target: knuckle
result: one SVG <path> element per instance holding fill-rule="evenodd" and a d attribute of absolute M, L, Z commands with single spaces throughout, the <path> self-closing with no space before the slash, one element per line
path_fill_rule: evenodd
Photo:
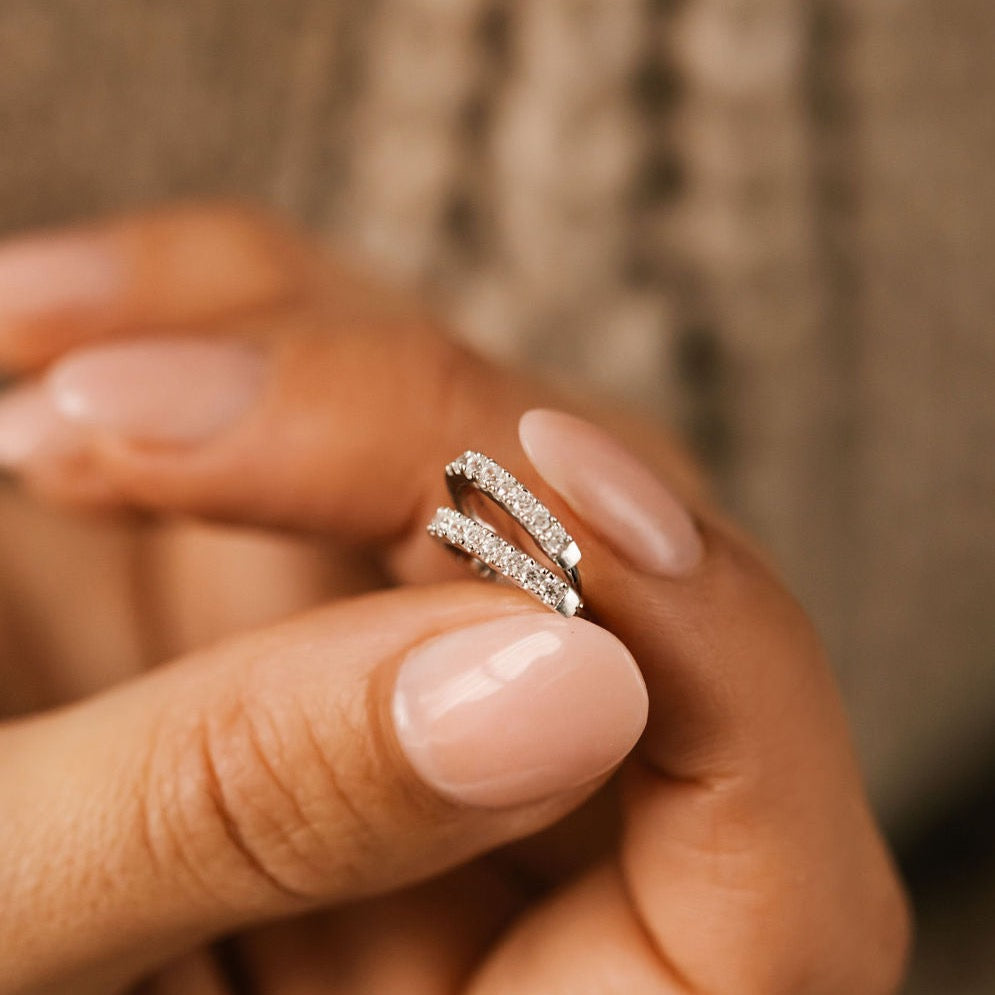
<path fill-rule="evenodd" d="M 117 226 L 118 234 L 136 257 L 140 285 L 154 273 L 157 284 L 172 281 L 184 288 L 184 300 L 220 317 L 241 309 L 289 303 L 301 291 L 301 260 L 307 255 L 305 244 L 288 225 L 262 207 L 237 201 L 211 201 L 184 201 L 163 206 L 141 215 L 126 218 Z M 211 260 L 212 265 L 194 265 L 192 260 Z"/>
<path fill-rule="evenodd" d="M 298 841 L 308 830 L 308 825 L 294 795 L 292 786 L 286 783 L 278 747 L 265 741 L 259 727 L 260 717 L 238 702 L 229 712 L 210 716 L 201 726 L 196 744 L 205 810 L 212 819 L 215 835 L 244 866 L 278 890 L 294 897 L 304 894 L 297 871 L 304 855 Z"/>
<path fill-rule="evenodd" d="M 344 777 L 338 757 L 327 755 L 305 712 L 288 705 L 288 715 L 275 712 L 257 696 L 241 693 L 190 718 L 179 731 L 170 722 L 168 738 L 161 735 L 144 802 L 145 840 L 154 862 L 164 873 L 181 874 L 194 892 L 243 909 L 256 900 L 284 900 L 292 905 L 307 904 L 327 892 L 347 890 L 359 879 L 374 833 L 355 777 Z"/>
<path fill-rule="evenodd" d="M 182 200 L 154 208 L 133 218 L 130 223 L 149 226 L 154 229 L 160 227 L 175 230 L 186 228 L 197 230 L 209 228 L 234 231 L 250 237 L 268 234 L 277 227 L 276 219 L 268 210 L 250 201 L 232 197 L 219 198 Z"/>
<path fill-rule="evenodd" d="M 296 239 L 288 225 L 269 209 L 249 201 L 233 199 L 223 199 L 190 206 L 184 216 L 191 225 L 223 234 L 233 243 L 252 248 L 260 258 L 272 259 L 285 244 Z"/>

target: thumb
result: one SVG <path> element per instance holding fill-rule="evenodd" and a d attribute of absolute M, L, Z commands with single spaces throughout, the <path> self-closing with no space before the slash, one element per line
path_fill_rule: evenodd
<path fill-rule="evenodd" d="M 336 605 L 256 635 L 232 641 L 69 709 L 8 726 L 0 732 L 0 892 L 0 990 L 108 990 L 127 984 L 184 949 L 250 923 L 403 886 L 546 826 L 580 802 L 626 754 L 642 732 L 647 708 L 645 688 L 632 658 L 616 638 L 589 623 L 538 610 L 520 593 L 461 583 L 383 593 Z"/>

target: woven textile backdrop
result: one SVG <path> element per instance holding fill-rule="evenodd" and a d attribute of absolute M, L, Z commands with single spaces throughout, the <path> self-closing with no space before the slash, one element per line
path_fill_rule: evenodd
<path fill-rule="evenodd" d="M 259 0 L 100 0 L 6 0 L 0 7 L 0 227 L 7 232 L 180 195 L 235 194 L 275 204 L 398 279 L 415 281 L 440 300 L 460 333 L 486 351 L 536 363 L 556 376 L 584 377 L 681 425 L 715 473 L 728 502 L 771 546 L 826 634 L 844 682 L 877 803 L 889 821 L 916 817 L 982 760 L 995 719 L 994 504 L 995 202 L 995 7 L 990 0 L 532 0 Z"/>

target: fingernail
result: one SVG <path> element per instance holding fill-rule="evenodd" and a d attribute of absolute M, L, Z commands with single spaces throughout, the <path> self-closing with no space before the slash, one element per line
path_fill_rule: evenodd
<path fill-rule="evenodd" d="M 537 471 L 565 500 L 585 523 L 637 569 L 656 575 L 678 577 L 689 574 L 703 558 L 703 544 L 695 523 L 683 505 L 647 467 L 603 430 L 579 418 L 555 411 L 538 409 L 527 412 L 519 423 L 520 442 Z"/>
<path fill-rule="evenodd" d="M 16 471 L 38 456 L 71 446 L 77 434 L 57 413 L 42 385 L 35 384 L 10 388 L 0 396 L 0 468 Z"/>
<path fill-rule="evenodd" d="M 123 262 L 107 240 L 80 234 L 34 236 L 10 242 L 0 247 L 0 321 L 9 317 L 19 318 L 39 312 L 64 310 L 103 303 L 119 291 L 125 280 Z"/>
<path fill-rule="evenodd" d="M 647 696 L 642 677 L 631 655 L 615 636 L 587 621 L 534 613 L 497 620 L 443 634 L 417 647 L 401 665 L 394 692 L 393 715 L 399 741 L 420 778 L 440 793 L 462 803 L 491 807 L 507 807 L 536 801 L 577 787 L 613 769 L 637 742 L 647 719 Z"/>
<path fill-rule="evenodd" d="M 168 445 L 188 445 L 204 442 L 233 425 L 256 403 L 263 388 L 266 367 L 261 353 L 246 345 L 230 341 L 156 340 L 94 347 L 78 351 L 57 364 L 48 377 L 48 388 L 58 412 L 76 424 L 114 434 L 131 441 Z"/>

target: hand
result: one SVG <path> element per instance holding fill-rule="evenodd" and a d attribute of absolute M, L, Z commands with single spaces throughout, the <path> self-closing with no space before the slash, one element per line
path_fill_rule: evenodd
<path fill-rule="evenodd" d="M 0 453 L 35 491 L 64 504 L 206 518 L 296 532 L 353 546 L 402 586 L 350 599 L 211 646 L 71 707 L 11 723 L 0 731 L 0 990 L 113 992 L 146 977 L 153 991 L 223 992 L 232 963 L 260 992 L 509 993 L 884 993 L 897 989 L 907 948 L 908 918 L 900 886 L 867 806 L 832 677 L 807 619 L 753 548 L 711 505 L 688 462 L 671 442 L 640 422 L 578 403 L 469 355 L 444 339 L 413 304 L 367 285 L 268 219 L 226 207 L 169 211 L 5 250 L 0 278 L 48 288 L 0 320 L 0 362 L 23 372 L 22 386 L 0 404 Z M 443 495 L 442 466 L 469 446 L 492 454 L 554 506 L 584 551 L 585 598 L 601 624 L 560 619 L 518 591 L 466 579 L 423 529 Z"/>

